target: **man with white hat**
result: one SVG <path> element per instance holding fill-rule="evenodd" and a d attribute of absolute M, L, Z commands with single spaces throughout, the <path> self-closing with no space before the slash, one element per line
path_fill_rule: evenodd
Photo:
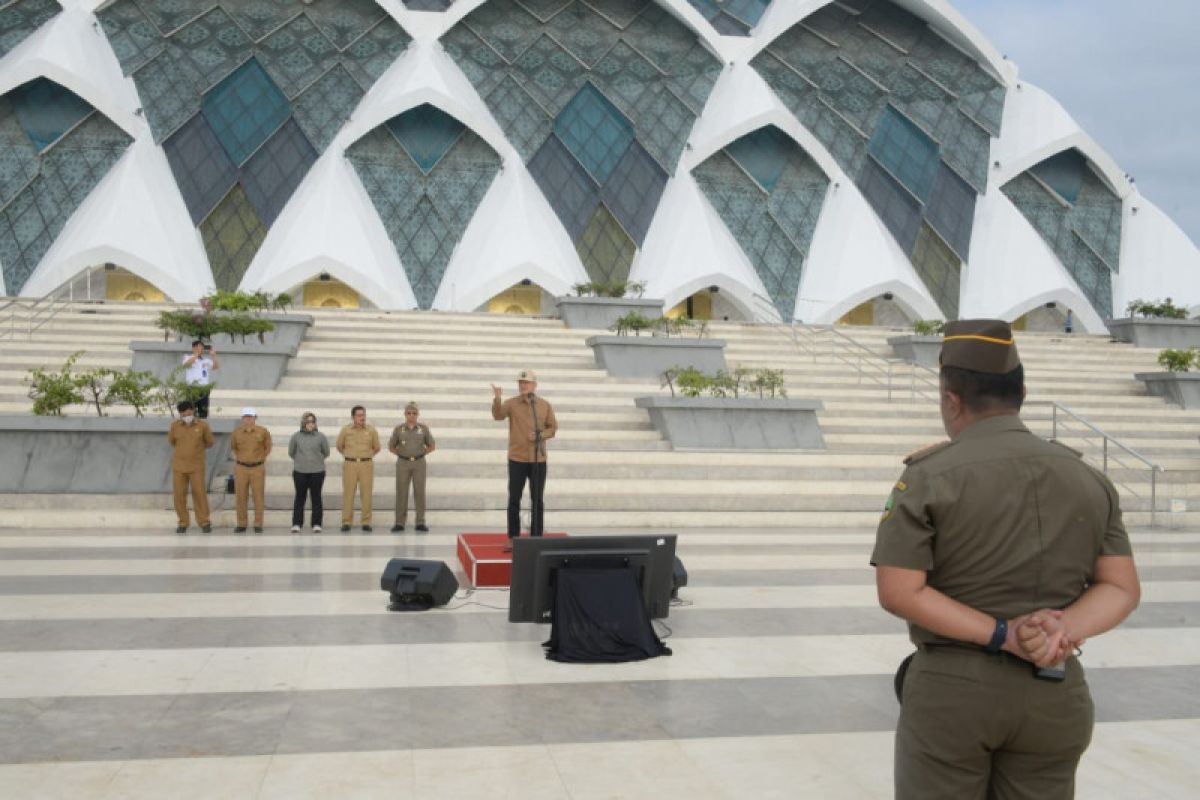
<path fill-rule="evenodd" d="M 234 533 L 246 533 L 248 521 L 248 494 L 253 493 L 255 512 L 254 533 L 263 533 L 265 505 L 265 463 L 272 448 L 272 440 L 268 429 L 257 426 L 257 410 L 252 407 L 244 407 L 241 412 L 242 426 L 234 431 L 231 437 L 231 449 L 236 463 L 235 474 L 235 503 L 237 524 Z"/>
<path fill-rule="evenodd" d="M 520 535 L 520 503 L 526 481 L 530 484 L 531 512 L 530 536 L 541 536 L 543 532 L 543 498 L 546 475 L 546 441 L 557 434 L 557 422 L 551 403 L 535 394 L 538 378 L 533 370 L 525 369 L 518 373 L 518 395 L 503 401 L 501 388 L 493 384 L 492 416 L 496 421 L 507 419 L 509 423 L 507 533 L 510 540 Z"/>

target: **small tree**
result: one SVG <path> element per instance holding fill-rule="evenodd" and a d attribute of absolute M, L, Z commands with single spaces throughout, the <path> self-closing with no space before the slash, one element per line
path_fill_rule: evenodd
<path fill-rule="evenodd" d="M 780 397 L 786 399 L 787 395 L 784 385 L 785 381 L 782 369 L 759 368 L 755 373 L 755 377 L 749 382 L 750 390 L 758 392 L 760 399 L 767 397 L 773 398 Z"/>
<path fill-rule="evenodd" d="M 63 409 L 68 406 L 81 403 L 85 400 L 76 376 L 71 373 L 74 364 L 84 351 L 78 351 L 70 355 L 58 372 L 48 372 L 39 367 L 30 369 L 26 381 L 29 385 L 28 396 L 33 402 L 33 414 L 40 416 L 63 416 Z"/>
<path fill-rule="evenodd" d="M 1160 365 L 1172 373 L 1187 372 L 1200 361 L 1200 351 L 1194 348 L 1187 349 L 1163 349 L 1158 355 L 1157 360 Z"/>
<path fill-rule="evenodd" d="M 637 312 L 631 312 L 616 320 L 611 329 L 615 331 L 618 336 L 625 336 L 632 330 L 635 336 L 640 336 L 640 332 L 651 329 L 656 325 L 656 321 L 649 318 Z"/>
<path fill-rule="evenodd" d="M 211 383 L 206 386 L 194 386 L 186 382 L 183 376 L 184 366 L 180 364 L 174 368 L 167 378 L 159 382 L 151 397 L 151 405 L 158 413 L 175 417 L 177 404 L 184 400 L 195 402 L 206 394 L 215 390 L 217 383 Z"/>
<path fill-rule="evenodd" d="M 105 405 L 123 404 L 133 407 L 138 418 L 144 417 L 144 411 L 155 404 L 155 395 L 162 383 L 149 372 L 128 370 L 124 371 L 110 371 L 110 382 L 105 399 Z"/>
<path fill-rule="evenodd" d="M 99 417 L 105 416 L 104 408 L 107 404 L 105 398 L 108 392 L 110 377 L 116 373 L 112 370 L 105 368 L 95 368 L 79 373 L 75 379 L 78 386 L 84 391 L 84 395 L 89 405 L 93 405 Z"/>

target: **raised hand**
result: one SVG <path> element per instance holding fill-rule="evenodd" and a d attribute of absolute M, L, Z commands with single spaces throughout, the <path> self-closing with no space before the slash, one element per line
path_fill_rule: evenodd
<path fill-rule="evenodd" d="M 490 384 L 496 399 L 501 399 L 502 393 L 502 389 L 494 384 Z"/>

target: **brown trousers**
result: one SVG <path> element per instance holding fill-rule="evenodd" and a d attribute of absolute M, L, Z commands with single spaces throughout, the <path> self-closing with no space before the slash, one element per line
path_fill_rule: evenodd
<path fill-rule="evenodd" d="M 343 486 L 342 525 L 352 524 L 356 489 L 359 493 L 361 505 L 361 525 L 370 525 L 372 519 L 373 461 L 344 461 L 342 474 Z"/>
<path fill-rule="evenodd" d="M 931 647 L 918 651 L 905 677 L 902 703 L 895 743 L 895 797 L 899 800 L 985 800 L 1067 800 L 1074 797 L 1075 769 L 1092 736 L 1093 705 L 1083 671 L 1076 658 L 1067 659 L 1067 680 L 1055 683 L 1034 678 L 1031 664 L 1004 653 L 988 655 L 981 651 L 954 647 Z"/>
<path fill-rule="evenodd" d="M 264 523 L 265 501 L 265 464 L 250 468 L 237 464 L 235 470 L 235 500 L 237 527 L 247 527 L 249 494 L 252 493 L 255 511 L 254 527 L 262 527 Z"/>
<path fill-rule="evenodd" d="M 402 459 L 397 460 L 395 482 L 396 486 L 395 509 L 395 524 L 405 524 L 408 510 L 409 488 L 411 483 L 415 502 L 416 525 L 425 525 L 426 495 L 426 460 L 422 458 L 412 462 Z"/>
<path fill-rule="evenodd" d="M 187 472 L 173 471 L 173 490 L 174 506 L 177 516 L 179 526 L 186 527 L 190 525 L 187 503 L 187 494 L 190 485 L 193 507 L 198 525 L 202 526 L 210 524 L 210 514 L 205 483 L 206 468 L 202 467 L 197 470 Z"/>

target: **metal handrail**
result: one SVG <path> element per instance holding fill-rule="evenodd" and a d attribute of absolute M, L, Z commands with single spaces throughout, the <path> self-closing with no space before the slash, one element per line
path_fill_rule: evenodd
<path fill-rule="evenodd" d="M 864 378 L 886 387 L 888 402 L 893 401 L 896 391 L 896 372 L 898 367 L 908 367 L 908 386 L 910 403 L 919 396 L 929 399 L 928 389 L 932 389 L 932 396 L 937 397 L 937 378 L 934 370 L 897 358 L 890 358 L 879 354 L 833 325 L 815 325 L 793 322 L 788 330 L 794 343 L 801 352 L 810 352 L 815 364 L 820 354 L 821 346 L 818 338 L 821 333 L 830 334 L 828 354 L 830 358 L 853 368 L 861 385 Z M 851 358 L 839 352 L 836 346 L 840 343 L 852 348 L 857 358 Z M 800 334 L 803 330 L 810 333 L 811 346 L 805 348 Z M 922 376 L 922 372 L 927 372 L 931 376 Z"/>
<path fill-rule="evenodd" d="M 1110 459 L 1122 468 L 1131 469 L 1110 449 L 1110 441 L 1116 448 L 1137 460 L 1150 471 L 1150 494 L 1151 528 L 1156 527 L 1157 486 L 1159 473 L 1165 473 L 1166 469 L 1135 450 L 1061 403 L 1051 400 L 1033 401 L 1033 404 L 1047 404 L 1051 406 L 1051 439 L 1059 440 L 1059 411 L 1100 438 L 1102 472 L 1108 477 Z M 1125 489 L 1135 495 L 1139 494 L 1128 484 L 1119 482 Z M 1087 434 L 1082 434 L 1082 438 L 1089 440 Z M 1065 429 L 1068 423 L 1064 421 L 1062 425 Z"/>
<path fill-rule="evenodd" d="M 11 338 L 16 339 L 17 318 L 19 310 L 26 308 L 28 300 L 20 297 L 11 299 L 2 306 L 0 306 L 0 315 L 4 315 L 7 311 L 7 324 L 0 322 L 0 339 Z"/>

